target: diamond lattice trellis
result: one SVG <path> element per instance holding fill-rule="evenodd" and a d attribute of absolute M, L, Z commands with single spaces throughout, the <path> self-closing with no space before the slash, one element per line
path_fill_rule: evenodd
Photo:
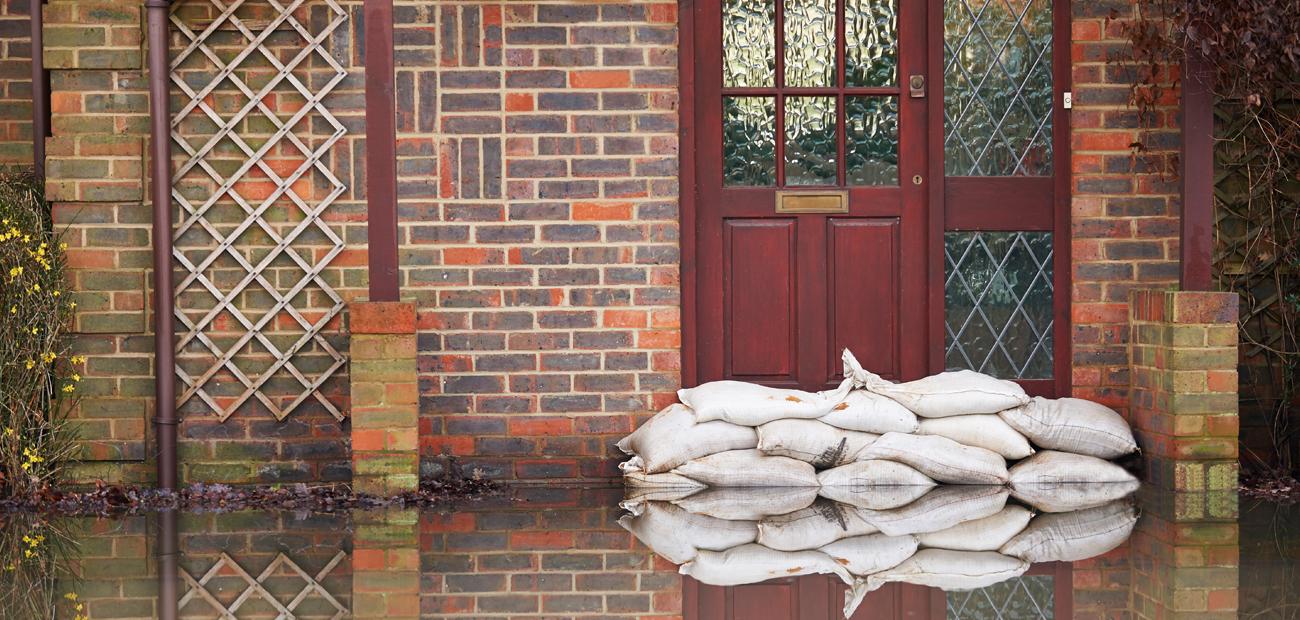
<path fill-rule="evenodd" d="M 323 44 L 348 18 L 335 0 L 192 0 L 174 7 L 171 22 L 182 46 L 172 60 L 172 84 L 185 97 L 171 124 L 173 140 L 184 157 L 173 178 L 173 196 L 181 211 L 174 230 L 175 259 L 185 272 L 176 288 L 176 317 L 184 329 L 177 343 L 177 372 L 186 387 L 180 398 L 181 405 L 197 397 L 224 421 L 252 398 L 281 420 L 311 397 L 338 420 L 345 415 L 320 389 L 346 362 L 321 330 L 341 313 L 344 303 L 321 273 L 345 246 L 321 215 L 346 189 L 327 164 L 328 153 L 345 135 L 345 128 L 322 102 L 348 75 Z M 311 243 L 307 251 L 298 251 L 296 243 Z"/>
<path fill-rule="evenodd" d="M 970 369 L 1008 379 L 1039 379 L 1052 377 L 1053 345 L 1053 253 L 1051 233 L 1017 232 L 950 232 L 945 234 L 946 283 L 945 288 L 946 364 L 949 369 Z"/>
<path fill-rule="evenodd" d="M 209 605 L 217 618 L 235 620 L 239 609 L 251 601 L 258 599 L 276 610 L 279 619 L 293 620 L 299 616 L 295 612 L 303 603 L 312 600 L 316 606 L 324 605 L 333 612 L 329 617 L 335 620 L 349 615 L 348 609 L 323 587 L 322 583 L 347 555 L 340 550 L 322 569 L 313 575 L 307 572 L 283 553 L 277 555 L 255 578 L 230 556 L 223 552 L 215 563 L 197 580 L 183 568 L 180 572 L 187 589 L 178 602 L 177 609 L 182 612 L 191 602 L 201 601 Z M 216 579 L 231 577 L 243 583 L 243 590 L 227 604 L 208 588 Z M 294 596 L 276 595 L 265 585 L 272 579 L 282 580 L 287 575 L 301 580 L 303 584 Z"/>
<path fill-rule="evenodd" d="M 1051 620 L 1054 616 L 1054 580 L 1052 576 L 1042 575 L 1024 576 L 987 587 L 974 590 L 947 593 L 948 605 L 948 618 L 952 620 L 970 619 L 991 620 Z"/>

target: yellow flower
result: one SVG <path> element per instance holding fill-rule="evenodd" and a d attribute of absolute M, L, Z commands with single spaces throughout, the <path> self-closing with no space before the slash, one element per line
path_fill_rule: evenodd
<path fill-rule="evenodd" d="M 17 314 L 18 310 L 18 309 L 17 305 L 13 305 L 12 307 L 11 305 L 10 313 L 13 314 Z"/>
<path fill-rule="evenodd" d="M 15 432 L 13 428 L 11 427 L 6 427 L 4 431 L 4 435 L 7 436 L 13 436 Z"/>
<path fill-rule="evenodd" d="M 69 249 L 68 248 L 68 244 L 65 242 L 59 244 L 59 248 L 61 251 Z"/>
<path fill-rule="evenodd" d="M 73 385 L 69 384 L 70 385 L 66 385 L 61 389 L 65 393 L 70 393 L 72 392 L 76 389 Z"/>
<path fill-rule="evenodd" d="M 47 352 L 42 355 L 42 359 L 46 364 L 53 362 L 57 358 L 57 354 L 53 352 Z"/>
<path fill-rule="evenodd" d="M 54 290 L 52 293 L 52 296 L 57 297 L 59 297 L 61 294 L 62 293 L 58 290 Z"/>
<path fill-rule="evenodd" d="M 73 601 L 77 600 L 78 596 L 75 592 L 69 592 L 64 595 L 64 598 L 68 600 Z"/>
<path fill-rule="evenodd" d="M 83 355 L 76 355 L 71 358 L 71 362 L 74 364 L 82 364 L 86 362 L 87 358 Z"/>
<path fill-rule="evenodd" d="M 35 360 L 28 359 L 25 363 L 26 369 L 30 370 L 34 368 L 35 364 Z"/>
<path fill-rule="evenodd" d="M 71 376 L 71 380 L 75 382 L 79 382 L 81 379 L 80 375 L 74 372 Z"/>

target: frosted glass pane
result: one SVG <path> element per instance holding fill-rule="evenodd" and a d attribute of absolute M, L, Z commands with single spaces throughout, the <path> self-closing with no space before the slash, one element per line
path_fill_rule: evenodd
<path fill-rule="evenodd" d="M 845 103 L 847 183 L 851 185 L 898 185 L 898 108 L 897 99 L 893 97 L 852 97 L 846 97 Z"/>
<path fill-rule="evenodd" d="M 727 87 L 773 87 L 775 78 L 775 14 L 776 0 L 725 0 L 723 11 L 723 84 Z"/>
<path fill-rule="evenodd" d="M 845 0 L 846 80 L 848 87 L 872 87 L 889 86 L 896 83 L 897 61 L 897 12 L 894 0 Z"/>
<path fill-rule="evenodd" d="M 724 97 L 723 150 L 724 184 L 732 186 L 770 186 L 775 184 L 776 172 L 776 144 L 775 99 L 766 97 Z"/>
<path fill-rule="evenodd" d="M 836 13 L 834 0 L 785 0 L 784 26 L 785 34 L 785 85 L 789 87 L 830 87 L 836 85 Z"/>
<path fill-rule="evenodd" d="M 837 126 L 836 101 L 834 97 L 787 97 L 785 101 L 784 119 L 785 125 L 785 185 L 834 185 L 837 181 Z"/>
<path fill-rule="evenodd" d="M 1044 176 L 1052 174 L 1052 124 L 1053 90 L 1052 67 L 1052 5 L 1050 0 L 945 0 L 945 166 L 948 176 Z"/>

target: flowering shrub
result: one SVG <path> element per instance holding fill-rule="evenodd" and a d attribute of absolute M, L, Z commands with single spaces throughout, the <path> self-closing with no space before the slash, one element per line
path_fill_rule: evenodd
<path fill-rule="evenodd" d="M 47 520 L 42 515 L 15 513 L 0 519 L 0 617 L 25 618 L 36 620 L 87 620 L 86 608 L 73 588 L 78 584 L 71 567 L 75 554 L 77 537 L 84 534 L 75 527 L 75 522 L 67 520 Z"/>
<path fill-rule="evenodd" d="M 75 396 L 79 368 L 85 359 L 71 356 L 62 333 L 70 321 L 74 304 L 65 293 L 64 268 L 64 243 L 53 229 L 39 185 L 27 176 L 0 176 L 0 495 L 11 497 L 38 492 L 56 482 L 74 447 L 65 415 Z"/>

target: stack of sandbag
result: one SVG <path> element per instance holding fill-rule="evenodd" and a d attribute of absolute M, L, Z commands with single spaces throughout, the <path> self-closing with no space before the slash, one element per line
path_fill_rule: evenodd
<path fill-rule="evenodd" d="M 868 371 L 846 350 L 843 355 L 845 380 L 837 389 L 814 393 L 731 381 L 713 382 L 678 392 L 682 404 L 669 406 L 616 445 L 632 458 L 620 465 L 629 485 L 649 487 L 825 487 L 924 486 L 929 484 L 1004 485 L 1027 489 L 1067 485 L 1080 493 L 1078 485 L 1131 481 L 1108 462 L 1138 450 L 1130 429 L 1118 412 L 1085 400 L 1030 398 L 1018 384 L 970 371 L 947 372 L 907 383 L 891 383 Z M 1032 474 L 1021 468 L 1026 463 L 1036 463 Z"/>
<path fill-rule="evenodd" d="M 811 574 L 835 574 L 849 586 L 844 615 L 849 618 L 866 594 L 888 583 L 901 582 L 955 590 L 982 588 L 1023 574 L 1033 563 L 1054 561 L 1075 561 L 1104 554 L 1126 541 L 1138 517 L 1132 502 L 1113 489 L 1098 494 L 1061 493 L 1059 486 L 1022 498 L 1015 490 L 996 486 L 930 486 L 864 488 L 847 502 L 824 496 L 832 487 L 823 487 L 821 496 L 805 489 L 719 488 L 630 488 L 623 506 L 629 513 L 618 522 L 652 550 L 679 566 L 679 571 L 709 585 L 728 586 L 756 583 L 772 578 Z M 1048 476 L 1067 463 L 1037 463 L 1030 467 Z M 902 488 L 921 490 L 909 500 L 895 491 Z M 1133 491 L 1133 485 L 1111 485 Z"/>

